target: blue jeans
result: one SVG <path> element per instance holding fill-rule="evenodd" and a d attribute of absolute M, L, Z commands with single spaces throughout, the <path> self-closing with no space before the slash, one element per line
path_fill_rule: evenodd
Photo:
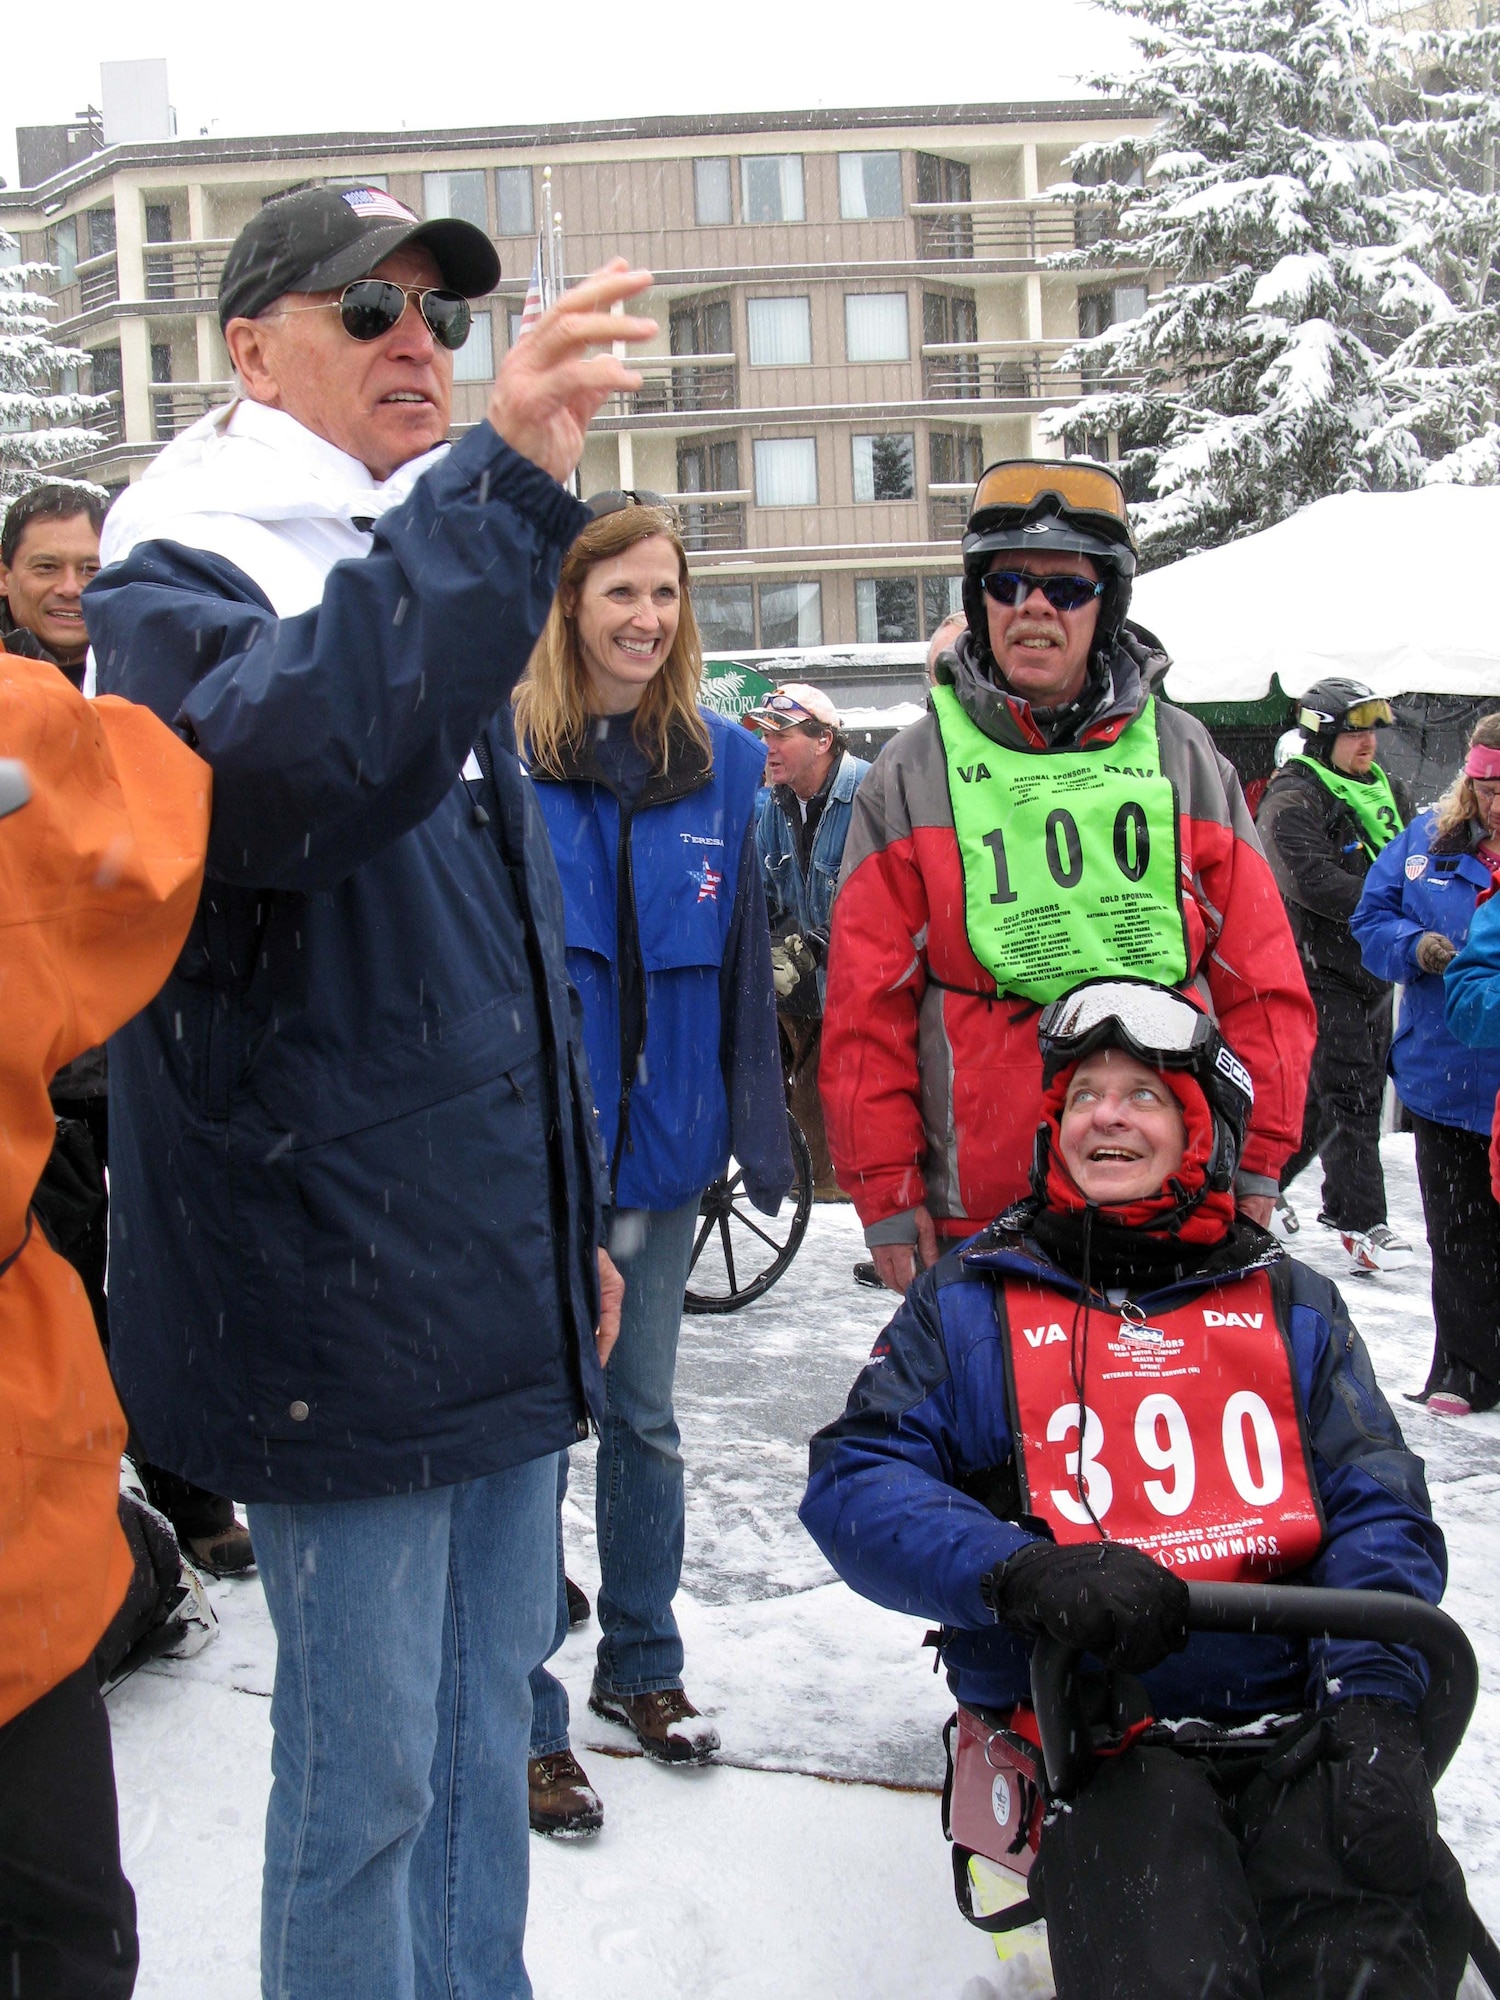
<path fill-rule="evenodd" d="M 556 1454 L 493 1475 L 412 1495 L 311 1504 L 260 1504 L 250 1507 L 251 1531 L 279 1648 L 272 1705 L 273 1747 L 262 1908 L 262 1990 L 266 2000 L 528 2000 L 532 1990 L 522 1958 L 530 1863 L 525 1762 L 530 1723 L 529 1673 L 550 1643 L 555 1582 Z"/>
<path fill-rule="evenodd" d="M 605 1372 L 606 1410 L 601 1429 L 596 1478 L 596 1522 L 601 1578 L 597 1607 L 601 1633 L 594 1681 L 603 1691 L 631 1695 L 682 1685 L 683 1648 L 671 1605 L 681 1578 L 685 1520 L 683 1463 L 671 1397 L 684 1294 L 699 1209 L 697 1198 L 673 1211 L 617 1211 L 611 1221 L 611 1250 L 627 1284 L 620 1335 Z M 533 1703 L 532 1756 L 539 1756 L 567 1746 L 569 1717 L 566 1690 L 543 1666 L 531 1679 Z M 558 1528 L 557 1624 L 548 1658 L 567 1635 L 567 1612 L 561 1577 L 561 1534 Z M 565 1485 L 565 1472 L 558 1485 L 559 1505 Z"/>

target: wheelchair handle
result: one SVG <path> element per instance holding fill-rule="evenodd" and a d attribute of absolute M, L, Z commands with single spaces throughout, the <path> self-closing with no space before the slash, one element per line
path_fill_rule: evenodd
<path fill-rule="evenodd" d="M 1478 1698 L 1478 1666 L 1472 1646 L 1456 1621 L 1434 1605 L 1396 1592 L 1230 1583 L 1189 1583 L 1189 1631 L 1260 1632 L 1308 1638 L 1373 1641 L 1416 1648 L 1429 1667 L 1429 1687 L 1418 1713 L 1426 1766 L 1433 1783 L 1443 1774 L 1461 1742 Z M 1050 1796 L 1064 1800 L 1075 1796 L 1087 1782 L 1094 1762 L 1092 1741 L 1077 1698 L 1080 1651 L 1045 1634 L 1036 1641 L 1031 1658 L 1032 1697 Z"/>

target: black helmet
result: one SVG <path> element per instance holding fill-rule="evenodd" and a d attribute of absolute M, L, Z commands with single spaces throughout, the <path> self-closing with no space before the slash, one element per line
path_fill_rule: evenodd
<path fill-rule="evenodd" d="M 1089 556 L 1104 583 L 1093 657 L 1108 659 L 1128 610 L 1137 556 L 1122 485 L 1110 468 L 1091 460 L 1001 460 L 985 470 L 978 482 L 962 543 L 964 574 L 963 603 L 980 663 L 992 665 L 982 580 L 993 555 L 1002 551 L 1044 550 Z"/>
<path fill-rule="evenodd" d="M 1309 688 L 1296 704 L 1296 724 L 1313 743 L 1324 741 L 1329 744 L 1340 733 L 1391 725 L 1395 719 L 1390 704 L 1362 682 L 1343 677 L 1330 677 Z"/>
<path fill-rule="evenodd" d="M 1190 1072 L 1206 1097 L 1214 1124 L 1214 1144 L 1207 1170 L 1207 1187 L 1219 1192 L 1231 1188 L 1255 1094 L 1249 1072 L 1223 1039 L 1210 1015 L 1182 991 L 1135 978 L 1101 977 L 1083 983 L 1044 1008 L 1038 1020 L 1038 1042 L 1043 1064 L 1043 1089 L 1050 1086 L 1060 1072 L 1101 1048 L 1117 1047 L 1157 1070 L 1175 1069 Z"/>

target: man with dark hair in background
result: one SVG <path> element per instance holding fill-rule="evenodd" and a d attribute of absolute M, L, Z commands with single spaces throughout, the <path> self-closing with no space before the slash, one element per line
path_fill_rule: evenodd
<path fill-rule="evenodd" d="M 47 482 L 29 490 L 8 506 L 0 536 L 0 648 L 14 654 L 45 659 L 58 666 L 77 688 L 82 684 L 88 641 L 81 601 L 83 590 L 99 569 L 99 539 L 108 502 L 97 488 L 73 482 Z"/>
<path fill-rule="evenodd" d="M 81 596 L 100 568 L 100 538 L 109 502 L 97 487 L 77 481 L 50 481 L 34 487 L 10 503 L 0 533 L 0 650 L 54 664 L 77 689 L 82 687 L 89 643 Z M 57 1141 L 38 1190 L 37 1203 L 58 1244 L 83 1281 L 103 1343 L 109 1348 L 105 1284 L 108 1236 L 108 1078 L 106 1052 L 102 1045 L 86 1050 L 56 1074 L 49 1093 L 59 1124 Z M 190 1560 L 217 1576 L 240 1573 L 253 1565 L 252 1543 L 229 1500 L 149 1464 L 134 1448 L 131 1453 L 150 1501 L 169 1520 Z"/>

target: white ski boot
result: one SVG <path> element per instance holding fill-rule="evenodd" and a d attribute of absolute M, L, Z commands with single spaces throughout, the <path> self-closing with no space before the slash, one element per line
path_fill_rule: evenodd
<path fill-rule="evenodd" d="M 1414 1254 L 1412 1244 L 1394 1234 L 1388 1225 L 1382 1223 L 1367 1231 L 1340 1230 L 1340 1240 L 1351 1261 L 1351 1272 L 1357 1274 L 1373 1274 L 1391 1272 L 1404 1268 L 1412 1262 Z"/>

